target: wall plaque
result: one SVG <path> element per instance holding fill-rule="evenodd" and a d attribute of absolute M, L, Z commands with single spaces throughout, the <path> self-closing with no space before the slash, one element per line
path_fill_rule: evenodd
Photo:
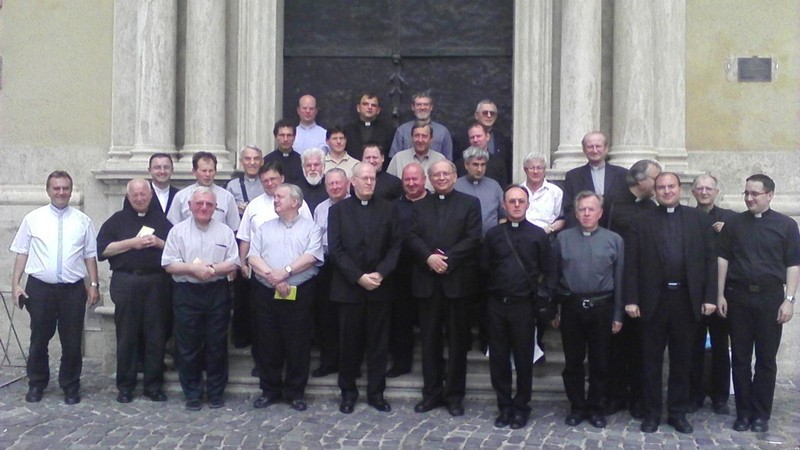
<path fill-rule="evenodd" d="M 754 57 L 741 57 L 737 58 L 738 72 L 738 82 L 772 82 L 772 58 Z"/>

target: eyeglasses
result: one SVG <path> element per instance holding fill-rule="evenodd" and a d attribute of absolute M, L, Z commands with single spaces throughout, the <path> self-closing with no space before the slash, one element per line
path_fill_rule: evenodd
<path fill-rule="evenodd" d="M 480 114 L 485 117 L 490 117 L 495 116 L 497 115 L 497 111 L 487 110 L 482 110 L 484 111 L 480 111 Z"/>
<path fill-rule="evenodd" d="M 743 191 L 742 194 L 744 197 L 748 197 L 757 198 L 762 195 L 767 194 L 767 192 Z"/>

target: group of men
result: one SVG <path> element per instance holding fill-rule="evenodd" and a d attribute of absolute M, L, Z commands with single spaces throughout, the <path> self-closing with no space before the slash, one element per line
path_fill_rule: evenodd
<path fill-rule="evenodd" d="M 358 100 L 359 122 L 326 130 L 316 124 L 316 99 L 303 95 L 298 104 L 299 125 L 281 119 L 274 126 L 277 149 L 266 155 L 253 145 L 238 153 L 243 174 L 222 187 L 215 185 L 216 156 L 198 151 L 191 160 L 195 183 L 179 191 L 170 186 L 173 162 L 168 154 L 154 153 L 149 163 L 150 180 L 130 180 L 123 208 L 104 223 L 96 237 L 91 219 L 68 205 L 73 183 L 67 172 L 55 171 L 46 180 L 51 204 L 27 214 L 10 249 L 17 255 L 12 280 L 14 302 L 29 309 L 32 322 L 28 402 L 39 402 L 49 379 L 47 344 L 58 327 L 64 353 L 58 380 L 68 404 L 79 402 L 80 344 L 85 308 L 99 300 L 97 260 L 108 259 L 112 273 L 109 292 L 115 306 L 118 402 L 132 402 L 138 366 L 143 369 L 143 395 L 155 402 L 168 399 L 162 390 L 165 342 L 174 334 L 176 363 L 187 410 L 223 407 L 228 374 L 227 349 L 230 322 L 235 346 L 251 346 L 262 393 L 253 404 L 260 409 L 284 400 L 295 410 L 304 411 L 307 377 L 338 373 L 342 414 L 354 412 L 362 359 L 367 361 L 367 403 L 381 412 L 392 410 L 384 395 L 386 379 L 411 372 L 415 322 L 420 330 L 423 382 L 422 399 L 413 409 L 420 414 L 443 405 L 452 416 L 464 415 L 467 357 L 474 325 L 488 345 L 491 377 L 499 408 L 495 427 L 523 428 L 529 421 L 534 347 L 548 324 L 560 329 L 566 361 L 562 377 L 571 408 L 564 421 L 572 427 L 587 419 L 594 427 L 606 427 L 605 416 L 627 407 L 646 433 L 658 430 L 662 412 L 661 375 L 665 348 L 669 347 L 668 423 L 681 433 L 693 431 L 686 415 L 702 405 L 705 395 L 702 374 L 706 332 L 710 329 L 714 368 L 711 396 L 714 412 L 727 413 L 728 333 L 731 343 L 738 430 L 766 431 L 771 409 L 781 325 L 791 319 L 800 266 L 800 241 L 796 222 L 770 209 L 775 184 L 765 174 L 748 177 L 744 194 L 747 212 L 736 214 L 713 205 L 719 191 L 715 177 L 702 174 L 692 185 L 698 208 L 681 206 L 681 179 L 648 159 L 626 169 L 607 163 L 608 139 L 600 132 L 588 132 L 581 144 L 589 163 L 566 173 L 563 189 L 545 179 L 548 157 L 534 153 L 524 158 L 525 182 L 510 186 L 510 145 L 491 130 L 498 111 L 490 100 L 479 103 L 462 153 L 445 127 L 429 119 L 434 104 L 428 92 L 413 96 L 412 109 L 417 119 L 395 130 L 380 121 L 378 97 L 367 93 Z M 309 370 L 312 340 L 320 346 L 320 367 Z M 583 366 L 588 352 L 589 370 L 588 394 Z M 755 376 L 749 369 L 753 346 L 756 352 Z M 512 386 L 512 360 L 516 373 L 516 394 Z M 24 291 L 20 285 L 23 272 L 29 276 Z"/>

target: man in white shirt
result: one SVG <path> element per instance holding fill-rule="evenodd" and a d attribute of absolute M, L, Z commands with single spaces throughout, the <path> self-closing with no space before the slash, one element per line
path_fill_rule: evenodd
<path fill-rule="evenodd" d="M 59 375 L 59 387 L 63 390 L 65 404 L 72 405 L 80 402 L 80 377 L 82 369 L 81 344 L 86 306 L 93 306 L 100 299 L 96 255 L 96 234 L 91 219 L 82 212 L 69 206 L 73 185 L 71 176 L 65 171 L 54 171 L 48 176 L 46 188 L 51 204 L 33 210 L 24 217 L 10 248 L 16 254 L 11 282 L 13 302 L 20 308 L 27 307 L 30 317 L 31 334 L 27 371 L 29 389 L 25 399 L 31 403 L 39 402 L 50 379 L 48 345 L 57 328 L 62 348 L 62 354 Z M 29 276 L 24 290 L 20 285 L 23 272 Z M 84 280 L 88 275 L 91 284 L 87 287 Z"/>
<path fill-rule="evenodd" d="M 326 129 L 317 124 L 315 120 L 319 111 L 317 107 L 316 100 L 312 95 L 304 95 L 299 98 L 297 109 L 297 114 L 299 118 L 299 123 L 296 129 L 296 135 L 294 143 L 294 149 L 302 155 L 307 149 L 314 147 L 325 148 L 326 134 Z"/>
<path fill-rule="evenodd" d="M 527 220 L 543 229 L 546 233 L 550 234 L 560 231 L 565 225 L 562 208 L 563 192 L 558 186 L 546 180 L 546 173 L 548 165 L 546 157 L 540 154 L 529 153 L 522 164 L 526 175 L 526 181 L 519 185 L 528 192 L 530 200 L 526 216 Z"/>

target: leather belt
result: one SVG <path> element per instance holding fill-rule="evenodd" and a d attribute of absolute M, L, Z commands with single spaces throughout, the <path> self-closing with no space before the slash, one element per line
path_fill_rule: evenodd
<path fill-rule="evenodd" d="M 668 281 L 664 283 L 664 288 L 668 290 L 679 290 L 686 285 L 685 284 L 684 282 L 674 281 Z"/>
<path fill-rule="evenodd" d="M 570 294 L 567 298 L 571 301 L 577 301 L 578 306 L 584 309 L 590 309 L 595 307 L 604 306 L 612 302 L 613 296 L 613 291 L 609 292 L 605 292 L 589 294 Z"/>
<path fill-rule="evenodd" d="M 737 290 L 748 291 L 746 292 L 754 293 L 769 292 L 782 291 L 784 288 L 783 284 L 750 284 L 734 282 L 735 283 L 730 283 L 730 288 Z"/>

